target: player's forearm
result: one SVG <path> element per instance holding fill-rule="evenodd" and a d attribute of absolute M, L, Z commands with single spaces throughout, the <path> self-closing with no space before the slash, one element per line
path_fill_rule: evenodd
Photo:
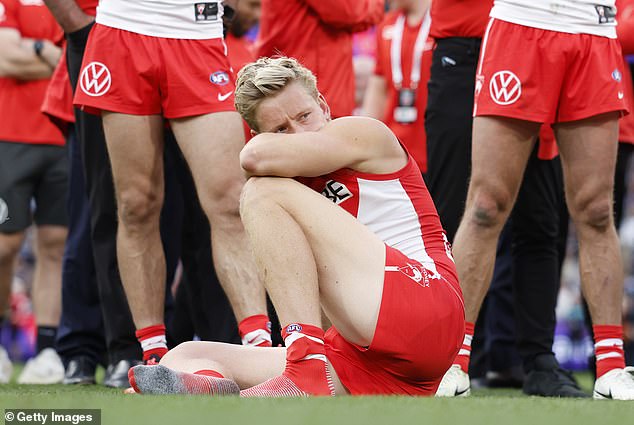
<path fill-rule="evenodd" d="M 66 33 L 71 33 L 83 28 L 92 22 L 95 18 L 83 12 L 81 8 L 77 4 L 75 0 L 43 0 L 59 24 Z"/>
<path fill-rule="evenodd" d="M 384 4 L 382 0 L 347 1 L 336 0 L 304 0 L 309 7 L 319 16 L 322 21 L 331 26 L 351 32 L 363 31 L 371 26 L 379 23 L 383 16 L 384 12 Z"/>
<path fill-rule="evenodd" d="M 6 46 L 0 56 L 0 76 L 5 77 L 23 80 L 30 80 L 47 78 L 51 76 L 61 54 L 61 49 L 53 44 L 46 40 L 42 41 L 42 48 L 39 56 L 36 54 L 34 46 L 36 40 L 28 39 L 22 39 L 19 43 Z"/>
<path fill-rule="evenodd" d="M 369 117 L 379 120 L 383 120 L 385 108 L 387 101 L 387 88 L 385 78 L 375 75 L 369 76 L 368 84 L 364 98 L 362 107 L 363 115 Z"/>

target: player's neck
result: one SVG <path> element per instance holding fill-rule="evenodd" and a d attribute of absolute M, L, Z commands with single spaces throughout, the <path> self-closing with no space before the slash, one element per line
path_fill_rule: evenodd
<path fill-rule="evenodd" d="M 427 11 L 428 7 L 428 1 L 415 1 L 411 6 L 404 11 L 407 19 L 407 23 L 409 26 L 413 26 L 417 25 L 421 22 L 425 15 Z"/>

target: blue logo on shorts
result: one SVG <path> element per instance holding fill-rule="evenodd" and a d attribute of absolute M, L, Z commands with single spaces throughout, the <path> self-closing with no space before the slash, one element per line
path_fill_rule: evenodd
<path fill-rule="evenodd" d="M 217 85 L 222 86 L 227 85 L 230 81 L 230 79 L 228 73 L 224 71 L 219 71 L 212 73 L 210 76 L 210 82 Z"/>
<path fill-rule="evenodd" d="M 302 326 L 299 324 L 289 324 L 286 329 L 286 333 L 299 332 L 303 331 L 302 330 Z"/>
<path fill-rule="evenodd" d="M 620 82 L 622 78 L 622 76 L 621 72 L 617 69 L 615 69 L 612 73 L 611 75 L 614 80 L 618 82 Z"/>

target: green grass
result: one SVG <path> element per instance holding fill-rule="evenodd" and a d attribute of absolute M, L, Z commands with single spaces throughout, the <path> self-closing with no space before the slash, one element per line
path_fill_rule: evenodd
<path fill-rule="evenodd" d="M 121 391 L 98 386 L 30 386 L 10 384 L 0 386 L 0 409 L 10 408 L 53 409 L 71 408 L 102 409 L 102 424 L 153 424 L 187 425 L 192 424 L 221 425 L 315 424 L 376 425 L 419 424 L 442 425 L 478 425 L 482 424 L 535 425 L 549 424 L 574 425 L 634 425 L 634 402 L 550 399 L 523 396 L 519 390 L 497 389 L 476 390 L 470 398 L 446 399 L 398 397 L 353 397 L 301 399 L 262 399 L 214 398 L 199 396 L 153 396 L 123 395 Z M 589 392 L 592 384 L 589 375 L 579 375 L 581 385 Z"/>

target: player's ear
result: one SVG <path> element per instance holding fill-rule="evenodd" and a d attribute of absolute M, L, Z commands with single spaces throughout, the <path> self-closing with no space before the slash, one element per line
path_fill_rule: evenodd
<path fill-rule="evenodd" d="M 331 118 L 330 108 L 326 101 L 325 97 L 320 93 L 318 95 L 318 101 L 319 105 L 327 120 L 330 120 Z"/>

